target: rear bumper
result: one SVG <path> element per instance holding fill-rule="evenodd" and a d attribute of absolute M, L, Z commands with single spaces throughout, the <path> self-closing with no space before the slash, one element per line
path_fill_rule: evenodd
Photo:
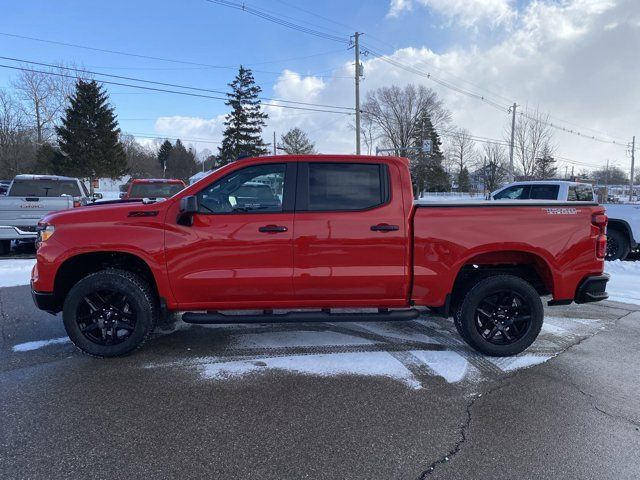
<path fill-rule="evenodd" d="M 60 309 L 57 303 L 54 293 L 50 292 L 39 292 L 32 289 L 32 297 L 35 304 L 38 308 L 52 314 L 59 313 Z"/>
<path fill-rule="evenodd" d="M 579 304 L 594 302 L 605 300 L 609 297 L 606 291 L 606 285 L 610 277 L 608 274 L 604 273 L 602 275 L 590 276 L 584 279 L 581 283 L 576 292 L 575 302 Z"/>
<path fill-rule="evenodd" d="M 22 239 L 29 240 L 35 240 L 37 236 L 37 231 L 32 231 L 36 227 L 27 226 L 23 227 L 17 226 L 10 226 L 0 225 L 0 240 L 18 240 Z"/>

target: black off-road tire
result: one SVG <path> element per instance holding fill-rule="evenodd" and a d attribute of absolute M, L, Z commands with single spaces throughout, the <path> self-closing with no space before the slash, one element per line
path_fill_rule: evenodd
<path fill-rule="evenodd" d="M 63 312 L 63 320 L 66 331 L 72 341 L 79 349 L 88 354 L 100 357 L 114 357 L 126 355 L 141 347 L 150 335 L 158 319 L 159 313 L 158 299 L 146 281 L 139 276 L 131 272 L 117 269 L 107 269 L 86 276 L 72 287 L 64 301 Z M 76 315 L 80 303 L 85 301 L 85 296 L 103 290 L 112 290 L 127 295 L 128 300 L 136 313 L 135 325 L 129 336 L 121 343 L 113 345 L 102 345 L 92 341 L 82 333 Z"/>
<path fill-rule="evenodd" d="M 521 278 L 510 275 L 496 275 L 481 280 L 472 287 L 465 295 L 461 305 L 455 312 L 454 321 L 456 328 L 461 336 L 472 348 L 486 355 L 499 357 L 516 355 L 529 347 L 536 339 L 541 329 L 543 323 L 544 313 L 542 302 L 538 293 L 533 286 Z M 483 300 L 495 293 L 509 290 L 527 303 L 530 314 L 530 319 L 523 336 L 512 343 L 501 345 L 493 344 L 483 337 L 477 327 L 477 315 L 476 311 Z"/>
<path fill-rule="evenodd" d="M 629 240 L 624 233 L 617 229 L 608 229 L 607 234 L 607 247 L 606 260 L 610 261 L 623 260 L 627 257 L 630 251 L 630 245 Z"/>

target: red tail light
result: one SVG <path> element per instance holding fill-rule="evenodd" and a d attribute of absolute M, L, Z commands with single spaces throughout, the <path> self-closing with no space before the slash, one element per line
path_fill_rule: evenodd
<path fill-rule="evenodd" d="M 592 224 L 598 227 L 601 233 L 604 233 L 608 220 L 608 219 L 607 215 L 603 214 L 597 214 L 592 216 Z"/>
<path fill-rule="evenodd" d="M 598 259 L 604 259 L 606 255 L 607 249 L 607 238 L 605 234 L 599 234 L 597 238 L 596 249 L 596 255 Z"/>
<path fill-rule="evenodd" d="M 82 205 L 80 201 L 78 200 L 74 200 L 73 205 L 74 208 L 80 207 Z"/>

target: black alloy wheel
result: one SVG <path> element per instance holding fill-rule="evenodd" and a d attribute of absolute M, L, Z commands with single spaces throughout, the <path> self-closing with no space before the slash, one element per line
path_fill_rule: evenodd
<path fill-rule="evenodd" d="M 76 315 L 76 321 L 80 330 L 85 337 L 93 343 L 100 345 L 117 345 L 129 338 L 135 329 L 137 317 L 137 313 L 133 304 L 126 293 L 112 290 L 99 290 L 86 294 L 77 308 Z"/>
<path fill-rule="evenodd" d="M 512 291 L 504 291 L 494 292 L 482 299 L 476 310 L 475 326 L 478 333 L 487 341 L 495 345 L 506 345 L 514 343 L 526 335 L 531 326 L 531 308 L 523 297 Z"/>

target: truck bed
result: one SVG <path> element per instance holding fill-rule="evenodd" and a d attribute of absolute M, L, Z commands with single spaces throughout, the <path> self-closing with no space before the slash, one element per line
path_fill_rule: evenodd
<path fill-rule="evenodd" d="M 412 299 L 418 304 L 441 306 L 447 302 L 447 294 L 452 291 L 457 272 L 464 268 L 477 268 L 481 266 L 506 265 L 530 266 L 540 275 L 548 291 L 557 300 L 572 299 L 581 280 L 588 275 L 602 272 L 603 261 L 595 258 L 598 229 L 592 225 L 593 215 L 604 213 L 604 208 L 593 202 L 519 201 L 416 202 L 413 217 L 413 263 L 414 273 Z M 526 230 L 520 228 L 520 221 Z"/>

